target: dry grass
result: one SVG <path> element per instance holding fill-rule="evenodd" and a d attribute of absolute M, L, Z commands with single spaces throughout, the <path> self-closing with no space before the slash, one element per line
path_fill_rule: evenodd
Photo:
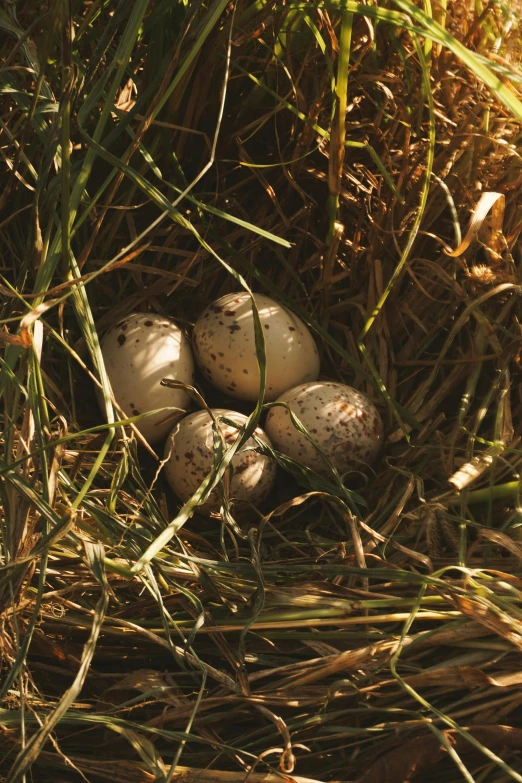
<path fill-rule="evenodd" d="M 406 0 L 368 5 L 246 3 L 57 2 L 48 8 L 23 0 L 0 6 L 1 295 L 2 399 L 0 630 L 4 708 L 0 712 L 0 775 L 6 780 L 219 783 L 461 781 L 522 781 L 521 568 L 519 465 L 521 461 L 520 266 L 522 126 L 521 8 L 514 2 L 409 4 Z M 144 310 L 170 314 L 188 331 L 207 302 L 240 286 L 239 276 L 255 290 L 274 294 L 306 318 L 321 347 L 323 376 L 354 385 L 372 396 L 386 421 L 386 448 L 375 472 L 350 489 L 285 473 L 266 506 L 249 526 L 179 514 L 153 456 L 101 416 L 94 399 L 95 382 L 107 390 L 97 333 L 129 311 Z M 199 387 L 210 405 L 219 400 L 202 380 Z M 108 401 L 107 420 L 118 420 Z"/>

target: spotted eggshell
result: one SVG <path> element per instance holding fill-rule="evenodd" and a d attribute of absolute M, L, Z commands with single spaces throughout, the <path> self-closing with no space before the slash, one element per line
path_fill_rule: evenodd
<path fill-rule="evenodd" d="M 186 410 L 190 404 L 190 398 L 184 390 L 161 386 L 161 380 L 167 378 L 192 384 L 194 379 L 194 364 L 189 342 L 176 324 L 168 317 L 146 314 L 132 314 L 115 325 L 103 338 L 101 346 L 105 366 L 116 401 L 128 417 L 161 408 L 179 408 Z M 164 411 L 137 421 L 135 426 L 151 444 L 164 438 L 172 428 L 176 411 Z"/>
<path fill-rule="evenodd" d="M 196 361 L 207 378 L 215 387 L 228 396 L 255 402 L 259 396 L 259 372 L 256 352 L 253 317 L 250 294 L 243 292 L 223 296 L 211 305 L 201 314 L 194 328 L 193 344 Z M 265 400 L 274 400 L 285 391 L 297 384 L 316 379 L 319 375 L 320 363 L 317 347 L 310 332 L 300 319 L 289 310 L 267 296 L 255 294 L 254 298 L 259 314 L 264 333 L 267 367 Z"/>
<path fill-rule="evenodd" d="M 182 502 L 186 502 L 195 492 L 212 469 L 214 464 L 214 445 L 213 422 L 206 410 L 187 415 L 177 423 L 166 442 L 165 451 L 165 470 L 167 479 L 174 492 Z M 230 499 L 246 502 L 256 505 L 266 497 L 272 488 L 276 473 L 276 463 L 273 458 L 256 452 L 256 443 L 251 437 L 232 458 L 233 475 L 230 484 Z M 238 429 L 219 420 L 219 429 L 225 443 L 225 448 L 235 442 L 239 433 Z M 220 504 L 218 492 L 214 489 L 205 504 L 198 507 L 198 511 L 208 514 L 219 510 Z M 224 416 L 237 423 L 241 427 L 247 421 L 247 417 L 237 412 L 223 409 L 214 409 L 214 416 Z M 256 428 L 256 436 L 270 445 L 270 442 L 263 430 Z"/>
<path fill-rule="evenodd" d="M 377 410 L 368 397 L 349 386 L 333 382 L 314 382 L 300 385 L 283 394 L 277 401 L 286 403 L 341 475 L 372 463 L 378 454 L 383 438 L 382 422 Z M 275 405 L 268 413 L 266 424 L 267 433 L 277 449 L 320 474 L 328 475 L 329 468 L 320 453 L 295 427 L 286 408 Z"/>

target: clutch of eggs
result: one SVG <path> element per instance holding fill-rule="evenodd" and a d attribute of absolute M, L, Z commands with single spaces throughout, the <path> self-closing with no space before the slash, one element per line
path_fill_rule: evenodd
<path fill-rule="evenodd" d="M 300 385 L 286 392 L 277 401 L 286 404 L 341 475 L 363 469 L 374 461 L 380 449 L 383 437 L 383 427 L 379 413 L 368 397 L 350 386 L 333 382 L 314 382 Z M 274 406 L 269 411 L 266 422 L 266 431 L 274 446 L 281 452 L 318 473 L 327 476 L 330 471 L 319 450 L 294 426 L 287 408 L 282 406 Z"/>
<path fill-rule="evenodd" d="M 154 443 L 164 438 L 172 428 L 176 409 L 186 410 L 190 404 L 190 398 L 183 389 L 174 389 L 161 385 L 161 379 L 168 378 L 192 385 L 194 381 L 194 363 L 189 342 L 177 325 L 169 318 L 152 314 L 132 314 L 119 322 L 106 334 L 101 343 L 102 355 L 115 400 L 128 417 L 163 408 L 172 408 L 170 417 L 167 409 L 137 421 L 135 425 L 148 442 Z M 98 399 L 103 411 L 103 399 L 98 392 Z"/>
<path fill-rule="evenodd" d="M 254 402 L 259 398 L 259 372 L 255 343 L 253 314 L 250 295 L 244 291 L 223 296 L 204 310 L 194 326 L 193 343 L 195 358 L 203 373 L 213 385 L 227 396 Z M 320 368 L 319 354 L 314 339 L 305 324 L 292 312 L 274 300 L 264 295 L 255 294 L 254 298 L 263 330 L 266 355 L 266 380 L 265 401 L 274 400 L 287 390 L 299 384 L 317 379 Z"/>
<path fill-rule="evenodd" d="M 178 421 L 168 438 L 165 447 L 165 474 L 170 487 L 182 502 L 186 502 L 197 490 L 205 478 L 212 470 L 214 463 L 214 423 L 208 411 L 200 411 L 191 414 Z M 271 457 L 259 453 L 254 439 L 250 437 L 234 455 L 231 462 L 233 472 L 229 487 L 230 499 L 240 503 L 259 504 L 269 493 L 274 483 L 276 472 L 276 461 Z M 240 413 L 223 409 L 215 409 L 211 411 L 217 420 L 217 424 L 225 449 L 233 444 L 239 435 L 239 429 L 247 422 L 247 417 Z M 205 514 L 220 510 L 220 500 L 216 487 L 211 493 L 205 503 L 198 507 L 198 512 Z M 257 428 L 254 434 L 270 446 L 270 442 L 263 430 Z M 236 423 L 238 427 L 225 423 L 222 416 Z"/>

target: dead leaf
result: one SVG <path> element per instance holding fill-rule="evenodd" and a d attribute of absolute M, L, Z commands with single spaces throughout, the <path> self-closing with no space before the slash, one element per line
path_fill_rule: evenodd
<path fill-rule="evenodd" d="M 56 304 L 58 300 L 52 299 L 40 304 L 28 312 L 20 321 L 20 335 L 22 339 L 24 347 L 27 347 L 32 344 L 32 337 L 29 331 L 30 327 L 46 312 Z"/>
<path fill-rule="evenodd" d="M 506 549 L 518 558 L 522 560 L 522 546 L 514 541 L 514 540 L 504 533 L 494 530 L 486 528 L 480 528 L 479 533 L 479 538 L 486 539 L 491 542 Z"/>
<path fill-rule="evenodd" d="M 19 345 L 23 347 L 29 347 L 32 343 L 32 339 L 29 334 L 29 341 L 27 334 L 15 335 L 10 334 L 7 330 L 2 330 L 0 333 L 0 341 L 6 343 L 13 345 Z"/>
<path fill-rule="evenodd" d="M 506 639 L 516 647 L 522 651 L 522 624 L 518 624 L 520 628 L 520 633 L 515 632 L 513 625 L 517 622 L 513 619 L 509 622 L 489 609 L 483 604 L 477 601 L 461 596 L 453 596 L 452 600 L 456 607 L 464 614 L 472 618 L 498 635 Z"/>
<path fill-rule="evenodd" d="M 117 97 L 114 107 L 118 110 L 118 113 L 128 113 L 133 108 L 136 103 L 136 99 L 132 96 L 137 96 L 137 88 L 132 78 L 129 78 Z M 118 117 L 117 113 L 113 112 L 111 116 Z"/>
<path fill-rule="evenodd" d="M 470 689 L 480 687 L 491 686 L 506 687 L 502 684 L 491 678 L 481 670 L 470 666 L 450 666 L 426 671 L 418 674 L 402 677 L 403 681 L 414 688 L 430 687 L 455 688 L 466 688 Z M 397 683 L 396 678 L 390 678 L 375 685 L 362 688 L 361 692 L 372 692 Z"/>
<path fill-rule="evenodd" d="M 479 232 L 489 212 L 493 210 L 493 217 L 495 225 L 495 231 L 500 230 L 498 224 L 502 222 L 505 202 L 505 197 L 502 193 L 492 192 L 485 192 L 481 196 L 472 214 L 468 230 L 464 238 L 458 247 L 452 251 L 445 250 L 444 253 L 450 257 L 460 257 L 470 245 Z"/>
<path fill-rule="evenodd" d="M 108 705 L 117 705 L 128 699 L 127 695 L 129 691 L 137 690 L 141 693 L 149 693 L 151 699 L 155 699 L 175 707 L 185 706 L 185 699 L 181 697 L 181 691 L 172 681 L 169 676 L 154 670 L 143 669 L 135 671 L 108 688 L 99 698 L 97 708 L 102 711 L 106 709 Z"/>
<path fill-rule="evenodd" d="M 408 742 L 398 743 L 398 747 L 381 757 L 358 779 L 356 783 L 408 783 L 421 773 L 429 769 L 433 772 L 435 765 L 447 756 L 447 751 L 435 735 L 424 732 Z M 498 753 L 506 747 L 518 751 L 522 742 L 522 729 L 499 725 L 470 726 L 466 731 L 478 741 L 493 751 Z M 456 750 L 459 755 L 468 752 L 479 753 L 457 730 L 446 730 L 442 733 L 449 744 Z"/>

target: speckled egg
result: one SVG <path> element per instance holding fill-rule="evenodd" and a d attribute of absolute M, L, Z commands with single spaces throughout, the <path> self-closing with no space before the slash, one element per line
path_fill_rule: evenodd
<path fill-rule="evenodd" d="M 103 338 L 101 348 L 107 372 L 116 401 L 129 417 L 153 410 L 166 407 L 188 409 L 190 405 L 189 395 L 183 389 L 173 389 L 161 385 L 161 379 L 169 378 L 191 385 L 194 380 L 194 365 L 190 344 L 178 326 L 168 317 L 148 314 L 132 314 L 115 325 Z M 175 410 L 171 414 L 165 410 L 136 422 L 137 429 L 152 444 L 167 436 L 173 425 Z"/>
<path fill-rule="evenodd" d="M 256 353 L 253 316 L 250 295 L 245 292 L 224 295 L 211 305 L 201 314 L 194 328 L 193 345 L 196 360 L 204 374 L 215 387 L 228 396 L 255 402 L 259 395 L 259 372 Z M 280 304 L 267 296 L 255 294 L 254 298 L 259 313 L 265 340 L 267 366 L 265 400 L 274 400 L 288 389 L 300 383 L 317 379 L 319 374 L 320 362 L 317 347 L 309 330 L 297 316 Z"/>
<path fill-rule="evenodd" d="M 186 502 L 195 492 L 212 469 L 214 464 L 213 423 L 208 411 L 199 411 L 185 417 L 178 422 L 172 431 L 165 445 L 165 471 L 167 480 L 174 492 L 182 502 Z M 230 499 L 240 503 L 245 502 L 257 505 L 268 495 L 274 483 L 276 472 L 276 461 L 271 457 L 257 453 L 255 440 L 251 437 L 234 456 L 231 463 L 233 470 L 230 486 Z M 218 426 L 226 447 L 234 443 L 240 431 L 220 419 Z M 209 514 L 213 511 L 218 511 L 220 506 L 218 491 L 214 489 L 205 504 L 197 508 L 199 512 Z M 212 411 L 215 417 L 225 416 L 242 427 L 248 418 L 240 413 L 223 409 L 216 409 Z M 256 428 L 256 436 L 270 445 L 270 441 L 262 429 Z"/>
<path fill-rule="evenodd" d="M 383 437 L 383 426 L 378 411 L 368 397 L 349 386 L 333 382 L 314 382 L 300 385 L 283 394 L 277 401 L 286 403 L 341 475 L 354 470 L 360 470 L 375 460 L 381 446 Z M 318 450 L 294 427 L 287 409 L 276 405 L 267 413 L 266 430 L 275 447 L 286 455 L 323 475 L 329 475 L 329 467 Z"/>

